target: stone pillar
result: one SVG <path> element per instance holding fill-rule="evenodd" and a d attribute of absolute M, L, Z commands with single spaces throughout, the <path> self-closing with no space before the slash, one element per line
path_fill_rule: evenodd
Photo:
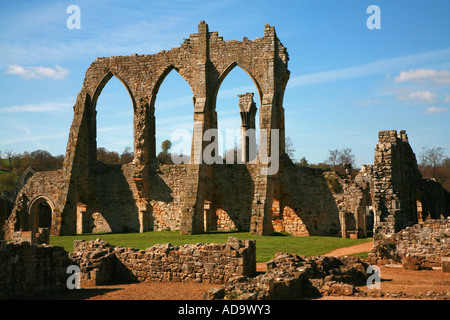
<path fill-rule="evenodd" d="M 239 95 L 239 103 L 241 119 L 242 124 L 241 127 L 241 161 L 246 163 L 255 159 L 257 150 L 256 145 L 255 118 L 257 109 L 253 99 L 254 93 L 248 93 Z"/>
<path fill-rule="evenodd" d="M 341 237 L 343 238 L 347 238 L 347 228 L 346 213 L 344 212 L 339 212 L 339 217 L 341 228 Z"/>
<path fill-rule="evenodd" d="M 147 207 L 147 203 L 143 202 L 139 202 L 141 203 L 138 203 L 138 207 L 139 213 L 138 211 L 139 227 L 139 232 L 142 233 L 145 231 L 148 231 L 148 224 Z"/>
<path fill-rule="evenodd" d="M 203 136 L 206 130 L 210 128 L 214 115 L 209 105 L 211 99 L 208 99 L 208 73 L 210 72 L 209 65 L 209 32 L 208 25 L 202 20 L 198 26 L 198 34 L 195 41 L 196 51 L 196 68 L 197 80 L 193 83 L 194 99 L 194 119 L 193 138 L 191 154 L 191 164 L 188 168 L 189 174 L 189 178 L 185 202 L 180 229 L 180 234 L 194 234 L 204 232 L 204 207 L 205 195 L 208 189 L 208 180 L 205 176 L 209 170 L 206 170 L 203 158 L 203 152 L 206 144 L 203 140 Z"/>
<path fill-rule="evenodd" d="M 77 206 L 77 214 L 76 233 L 79 234 L 83 234 L 84 230 L 83 225 L 84 219 L 85 221 L 84 214 L 85 216 L 87 211 L 87 207 L 85 204 L 79 203 Z"/>

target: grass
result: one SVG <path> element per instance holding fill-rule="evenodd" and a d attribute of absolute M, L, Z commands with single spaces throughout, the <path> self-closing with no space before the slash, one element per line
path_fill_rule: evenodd
<path fill-rule="evenodd" d="M 225 243 L 228 237 L 232 236 L 242 240 L 256 240 L 256 256 L 257 262 L 265 262 L 273 258 L 275 252 L 295 253 L 301 255 L 308 256 L 312 256 L 324 254 L 336 249 L 371 241 L 371 239 L 345 239 L 337 237 L 312 236 L 308 237 L 295 237 L 286 233 L 276 233 L 272 236 L 263 236 L 253 235 L 246 232 L 211 232 L 195 235 L 180 235 L 178 231 L 164 231 L 160 232 L 128 233 L 88 234 L 67 236 L 51 237 L 50 244 L 64 247 L 68 252 L 73 252 L 73 240 L 79 239 L 84 240 L 92 240 L 99 238 L 111 244 L 111 245 L 129 247 L 143 250 L 155 244 L 170 243 L 173 245 L 180 245 L 192 243 Z"/>

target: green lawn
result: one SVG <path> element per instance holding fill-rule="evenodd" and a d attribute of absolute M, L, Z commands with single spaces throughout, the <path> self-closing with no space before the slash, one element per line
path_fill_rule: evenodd
<path fill-rule="evenodd" d="M 99 238 L 113 245 L 118 246 L 130 247 L 137 249 L 144 249 L 155 244 L 170 243 L 173 245 L 179 245 L 191 243 L 225 243 L 228 237 L 232 236 L 242 240 L 247 240 L 252 239 L 256 240 L 257 262 L 263 262 L 268 261 L 273 257 L 275 252 L 295 253 L 300 255 L 309 256 L 324 254 L 338 248 L 359 244 L 371 241 L 371 239 L 357 239 L 353 240 L 336 237 L 324 237 L 320 236 L 300 237 L 295 237 L 285 233 L 276 233 L 272 236 L 264 236 L 252 235 L 247 232 L 209 232 L 204 234 L 192 235 L 180 235 L 178 231 L 164 231 L 161 232 L 127 233 L 105 234 L 88 234 L 69 236 L 51 237 L 50 244 L 57 246 L 62 246 L 69 252 L 73 252 L 73 240 L 77 239 L 90 240 Z"/>

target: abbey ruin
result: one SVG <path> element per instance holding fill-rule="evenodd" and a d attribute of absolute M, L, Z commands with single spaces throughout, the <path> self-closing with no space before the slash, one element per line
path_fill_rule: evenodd
<path fill-rule="evenodd" d="M 10 211 L 0 202 L 0 220 L 4 239 L 11 239 L 16 235 L 28 235 L 32 241 L 48 227 L 52 236 L 88 233 L 178 230 L 183 234 L 201 233 L 211 230 L 238 230 L 267 236 L 276 231 L 287 232 L 296 236 L 320 235 L 365 236 L 367 231 L 394 233 L 427 218 L 439 219 L 450 216 L 450 195 L 437 181 L 422 178 L 405 131 L 388 130 L 379 132 L 379 141 L 375 148 L 374 165 L 363 166 L 356 178 L 327 171 L 294 165 L 285 152 L 285 128 L 283 98 L 289 76 L 287 51 L 278 38 L 274 27 L 266 25 L 263 37 L 252 40 L 225 41 L 215 32 L 209 32 L 207 23 L 201 21 L 197 34 L 191 34 L 180 47 L 150 55 L 115 56 L 96 59 L 87 70 L 83 84 L 74 106 L 74 114 L 62 170 L 47 172 L 26 171 Z M 247 129 L 266 130 L 270 142 L 274 131 L 278 133 L 278 142 L 259 146 L 255 162 L 248 153 L 251 140 L 242 138 L 242 164 L 207 164 L 200 158 L 207 144 L 202 135 L 209 129 L 217 128 L 216 99 L 221 83 L 235 66 L 242 68 L 254 81 L 257 93 L 242 93 L 236 111 L 241 113 L 243 138 Z M 160 164 L 156 159 L 155 126 L 155 101 L 160 85 L 173 69 L 188 82 L 193 94 L 193 139 L 190 164 Z M 96 120 L 96 102 L 103 88 L 113 76 L 122 82 L 131 97 L 134 115 L 134 161 L 123 165 L 105 165 L 97 161 Z M 278 156 L 278 171 L 274 174 L 261 174 L 268 165 L 259 157 L 262 153 Z M 258 99 L 260 108 L 256 109 L 253 99 Z M 258 111 L 260 123 L 255 123 L 255 115 Z"/>

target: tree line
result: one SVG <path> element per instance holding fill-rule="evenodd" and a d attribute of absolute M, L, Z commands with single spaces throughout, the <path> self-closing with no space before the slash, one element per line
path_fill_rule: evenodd
<path fill-rule="evenodd" d="M 7 150 L 0 153 L 0 191 L 12 189 L 18 178 L 27 168 L 31 167 L 37 171 L 48 171 L 61 169 L 64 161 L 64 156 L 60 155 L 54 156 L 49 152 L 45 150 L 38 150 L 31 152 L 16 153 L 12 150 Z M 349 174 L 353 177 L 358 173 L 359 169 L 355 167 L 355 155 L 352 153 L 352 149 L 348 147 L 341 149 L 331 149 L 328 156 L 323 162 L 316 164 L 310 164 L 304 156 L 299 160 L 295 160 L 295 149 L 289 135 L 285 140 L 286 153 L 296 165 L 335 171 L 341 174 Z M 417 158 L 418 167 L 423 177 L 434 178 L 442 184 L 444 188 L 450 191 L 450 158 L 446 156 L 443 148 L 438 147 L 429 148 L 424 146 Z M 129 163 L 133 160 L 134 155 L 130 147 L 126 147 L 121 154 L 114 151 L 109 151 L 102 146 L 97 149 L 97 160 L 103 163 L 117 165 Z M 164 140 L 161 145 L 162 151 L 158 154 L 157 159 L 160 163 L 172 164 L 170 150 L 173 144 L 168 140 Z M 236 161 L 239 157 L 240 149 L 236 146 L 232 149 L 226 150 L 223 155 L 224 161 L 229 157 Z"/>
<path fill-rule="evenodd" d="M 424 178 L 432 178 L 438 181 L 446 190 L 450 191 L 450 157 L 445 155 L 445 149 L 441 147 L 437 147 L 429 148 L 425 146 L 417 158 L 417 162 L 419 170 Z M 355 168 L 355 157 L 352 153 L 352 149 L 348 147 L 341 149 L 335 149 L 329 150 L 329 155 L 322 163 L 314 164 L 310 164 L 304 156 L 297 162 L 294 155 L 295 151 L 289 138 L 289 136 L 286 140 L 286 152 L 296 165 L 323 169 L 324 170 L 332 170 L 342 174 L 351 174 L 352 178 L 359 172 L 359 168 Z"/>

